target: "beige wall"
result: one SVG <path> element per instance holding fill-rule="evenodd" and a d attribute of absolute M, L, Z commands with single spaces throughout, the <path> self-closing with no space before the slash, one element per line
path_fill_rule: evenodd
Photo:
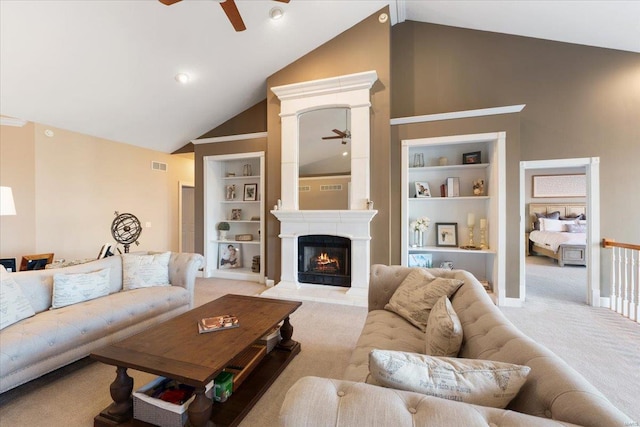
<path fill-rule="evenodd" d="M 140 246 L 133 246 L 131 250 L 179 250 L 178 222 L 178 204 L 179 182 L 194 182 L 193 160 L 182 156 L 175 156 L 64 130 L 30 123 L 19 131 L 2 125 L 2 183 L 25 182 L 14 189 L 18 205 L 18 215 L 2 223 L 3 229 L 0 251 L 2 257 L 20 257 L 25 254 L 47 252 L 54 252 L 56 259 L 94 258 L 104 243 L 114 243 L 110 230 L 115 211 L 133 213 L 144 225 L 150 221 L 151 228 L 144 228 L 140 237 Z M 151 170 L 151 160 L 168 163 L 168 173 Z M 44 129 L 52 129 L 55 135 L 51 138 L 44 135 Z M 11 226 L 11 235 L 4 234 L 5 223 Z M 12 171 L 5 171 L 5 164 L 11 165 Z"/>

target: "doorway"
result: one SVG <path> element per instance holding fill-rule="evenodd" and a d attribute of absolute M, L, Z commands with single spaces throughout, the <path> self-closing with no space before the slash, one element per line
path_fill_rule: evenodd
<path fill-rule="evenodd" d="M 179 234 L 179 252 L 184 252 L 191 253 L 195 252 L 195 188 L 193 183 L 185 183 L 179 182 Z"/>
<path fill-rule="evenodd" d="M 600 254 L 599 191 L 599 158 L 560 159 L 536 161 L 520 161 L 520 274 L 520 290 L 519 295 L 520 303 L 524 304 L 526 293 L 526 253 L 529 216 L 527 208 L 527 171 L 541 172 L 543 176 L 545 170 L 556 169 L 569 169 L 586 175 L 586 196 L 585 200 L 587 215 L 585 252 L 587 263 L 586 267 L 587 271 L 586 303 L 591 306 L 600 306 Z"/>

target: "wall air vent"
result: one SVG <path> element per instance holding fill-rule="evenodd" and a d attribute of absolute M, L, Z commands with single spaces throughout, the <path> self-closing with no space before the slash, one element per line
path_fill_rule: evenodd
<path fill-rule="evenodd" d="M 320 187 L 320 191 L 342 191 L 342 184 L 333 184 L 329 185 L 321 185 Z"/>
<path fill-rule="evenodd" d="M 152 161 L 151 164 L 151 169 L 154 170 L 163 172 L 167 172 L 168 167 L 167 163 L 165 163 L 157 161 Z"/>
<path fill-rule="evenodd" d="M 311 187 L 308 185 L 304 185 L 306 186 L 299 186 L 299 192 L 309 192 L 311 191 Z"/>

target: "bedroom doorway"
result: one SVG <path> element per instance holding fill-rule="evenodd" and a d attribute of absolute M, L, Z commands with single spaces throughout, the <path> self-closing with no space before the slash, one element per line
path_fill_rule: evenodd
<path fill-rule="evenodd" d="M 586 196 L 584 200 L 587 214 L 585 254 L 586 258 L 586 285 L 584 301 L 591 306 L 600 306 L 600 260 L 599 179 L 599 158 L 560 159 L 535 161 L 520 161 L 520 290 L 519 297 L 521 305 L 525 303 L 527 280 L 527 262 L 528 232 L 531 228 L 529 222 L 528 203 L 534 201 L 527 196 L 531 194 L 531 187 L 528 182 L 532 171 L 534 175 L 546 175 L 549 170 L 568 169 L 572 173 L 585 174 L 586 182 Z"/>
<path fill-rule="evenodd" d="M 179 238 L 179 252 L 195 252 L 195 189 L 193 184 L 180 182 L 179 185 L 179 221 L 178 219 L 179 230 L 178 234 Z"/>

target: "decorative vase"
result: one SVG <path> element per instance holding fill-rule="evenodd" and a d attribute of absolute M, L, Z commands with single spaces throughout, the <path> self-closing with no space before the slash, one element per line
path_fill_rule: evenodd
<path fill-rule="evenodd" d="M 414 246 L 417 247 L 422 247 L 423 245 L 423 232 L 422 232 L 419 230 L 414 230 Z"/>
<path fill-rule="evenodd" d="M 219 240 L 226 240 L 227 238 L 227 231 L 225 230 L 219 230 Z"/>

